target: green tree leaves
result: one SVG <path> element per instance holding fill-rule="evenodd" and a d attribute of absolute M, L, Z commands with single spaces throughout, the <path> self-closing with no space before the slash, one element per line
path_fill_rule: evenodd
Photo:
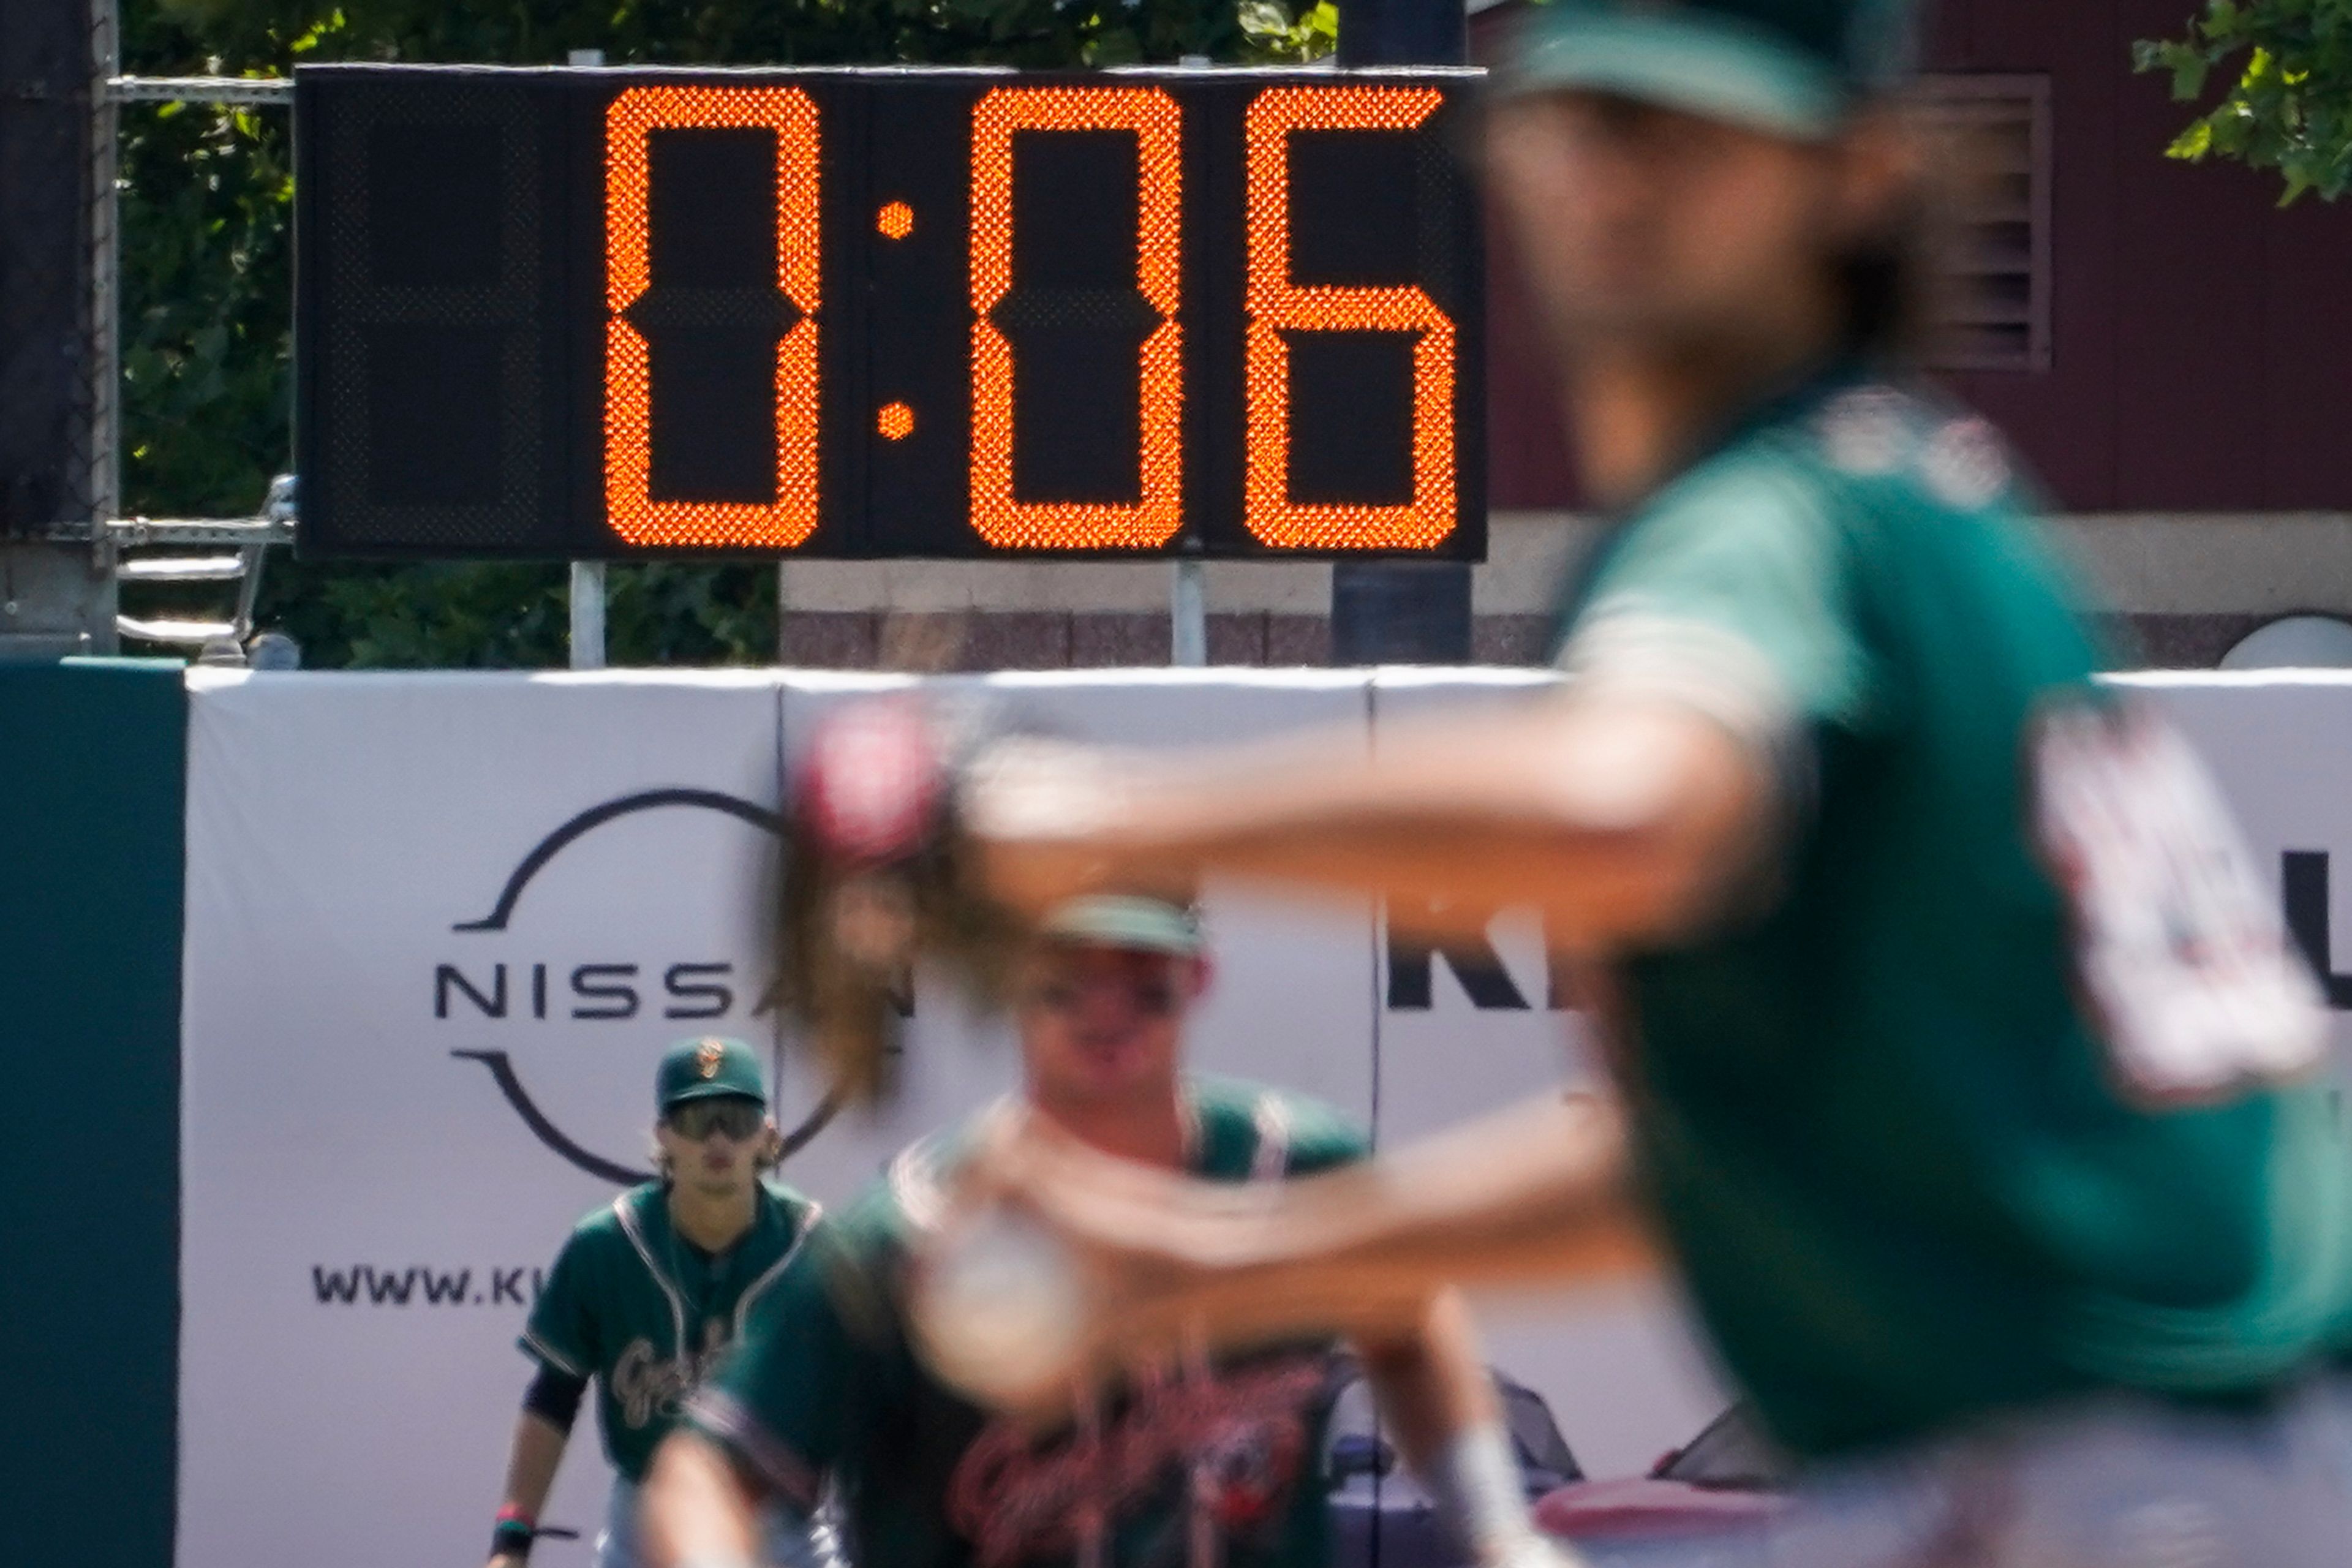
<path fill-rule="evenodd" d="M 2134 55 L 2137 69 L 2169 73 L 2174 98 L 2189 102 L 2202 98 L 2216 73 L 2236 72 L 2220 102 L 2191 121 L 2167 150 L 2168 155 L 2193 162 L 2217 156 L 2278 172 L 2284 184 L 2281 205 L 2313 192 L 2332 202 L 2352 183 L 2352 0 L 2210 0 L 2178 38 L 2138 42 Z"/>
<path fill-rule="evenodd" d="M 1294 14 L 1277 0 L 1244 0 L 1237 16 L 1253 57 L 1267 63 L 1306 63 L 1333 53 L 1337 47 L 1339 13 L 1332 0 L 1321 0 Z"/>

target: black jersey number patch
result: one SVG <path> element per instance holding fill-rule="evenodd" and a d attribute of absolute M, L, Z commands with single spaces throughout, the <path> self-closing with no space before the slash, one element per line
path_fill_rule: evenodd
<path fill-rule="evenodd" d="M 2144 702 L 2082 703 L 2046 712 L 2032 736 L 2034 826 L 2041 848 L 2073 910 L 2080 992 L 2128 1090 L 2159 1101 L 2213 1100 L 2250 1085 L 2290 1078 L 2317 1066 L 2326 1043 L 2327 1021 L 2313 980 L 2291 947 L 2274 900 L 2267 895 L 2217 787 L 2184 739 Z"/>

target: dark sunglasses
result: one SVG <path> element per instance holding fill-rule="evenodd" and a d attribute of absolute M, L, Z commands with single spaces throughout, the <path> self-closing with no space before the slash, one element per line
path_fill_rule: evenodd
<path fill-rule="evenodd" d="M 1097 976 L 1083 980 L 1054 979 L 1038 984 L 1032 994 L 1038 1006 L 1061 1013 L 1076 1010 L 1091 992 L 1100 988 L 1117 994 L 1138 1012 L 1148 1016 L 1165 1016 L 1175 1011 L 1178 1004 L 1178 990 L 1171 977 L 1163 974 L 1130 977 Z"/>
<path fill-rule="evenodd" d="M 702 1142 L 716 1131 L 737 1142 L 748 1139 L 759 1131 L 764 1120 L 762 1107 L 740 1099 L 709 1099 L 684 1103 L 669 1111 L 666 1120 L 674 1131 L 689 1142 Z"/>

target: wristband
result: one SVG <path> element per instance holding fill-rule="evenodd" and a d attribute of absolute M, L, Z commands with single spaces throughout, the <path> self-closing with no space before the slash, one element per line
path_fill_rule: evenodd
<path fill-rule="evenodd" d="M 509 1505 L 499 1510 L 494 1526 L 491 1555 L 529 1556 L 537 1533 L 535 1521 L 519 1508 Z"/>
<path fill-rule="evenodd" d="M 1527 1508 L 1524 1481 L 1506 1434 L 1499 1426 L 1483 1424 L 1457 1433 L 1440 1457 L 1431 1479 L 1434 1500 L 1475 1557 L 1483 1561 L 1502 1560 L 1521 1540 L 1532 1537 L 1533 1530 Z"/>

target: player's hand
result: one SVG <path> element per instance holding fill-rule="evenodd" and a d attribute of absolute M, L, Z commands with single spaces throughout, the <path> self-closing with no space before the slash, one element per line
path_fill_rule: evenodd
<path fill-rule="evenodd" d="M 1007 1110 L 990 1120 L 957 1176 L 948 1209 L 912 1259 L 908 1285 L 911 1325 L 917 1345 L 938 1376 L 1000 1411 L 1048 1418 L 1086 1385 L 1116 1300 L 1139 1294 L 1128 1278 L 1133 1262 L 1054 1220 L 1025 1200 L 1027 1184 L 1042 1179 L 1033 1162 L 1050 1158 L 1063 1136 L 1024 1110 Z M 1103 1160 L 1105 1176 L 1116 1183 L 1129 1174 L 1125 1162 Z"/>
<path fill-rule="evenodd" d="M 1002 1131 L 985 1141 L 971 1162 L 965 1192 L 969 1198 L 1012 1205 L 1033 1215 L 1088 1262 L 1120 1296 L 1155 1296 L 1213 1273 L 1236 1269 L 1266 1260 L 1284 1203 L 1284 1187 L 1271 1183 L 1214 1183 L 1103 1153 L 1041 1115 L 1008 1119 Z"/>
<path fill-rule="evenodd" d="M 1622 1193 L 1622 1118 L 1607 1100 L 1547 1095 L 1370 1162 L 1287 1182 L 1210 1183 L 1103 1155 L 1035 1115 L 1010 1117 L 981 1143 L 909 1283 L 919 1341 L 940 1374 L 988 1404 L 1025 1407 L 1134 1363 L 1182 1365 L 1206 1351 L 1332 1332 L 1373 1337 L 1418 1331 L 1436 1293 L 1451 1283 L 1530 1285 L 1652 1274 L 1656 1257 Z"/>
<path fill-rule="evenodd" d="M 486 1568 L 528 1568 L 528 1557 L 503 1552 L 493 1554 L 488 1558 Z"/>
<path fill-rule="evenodd" d="M 914 1265 L 911 1292 L 914 1331 L 927 1359 L 941 1377 L 996 1408 L 1048 1418 L 1068 1411 L 1073 1395 L 1100 1379 L 1139 1364 L 1182 1365 L 1204 1352 L 1202 1330 L 1213 1311 L 1223 1331 L 1234 1328 L 1234 1299 L 1247 1288 L 1234 1273 L 1271 1222 L 1276 1184 L 1205 1183 L 1099 1153 L 1037 1116 L 1009 1115 L 985 1132 L 962 1173 L 949 1212 Z"/>

